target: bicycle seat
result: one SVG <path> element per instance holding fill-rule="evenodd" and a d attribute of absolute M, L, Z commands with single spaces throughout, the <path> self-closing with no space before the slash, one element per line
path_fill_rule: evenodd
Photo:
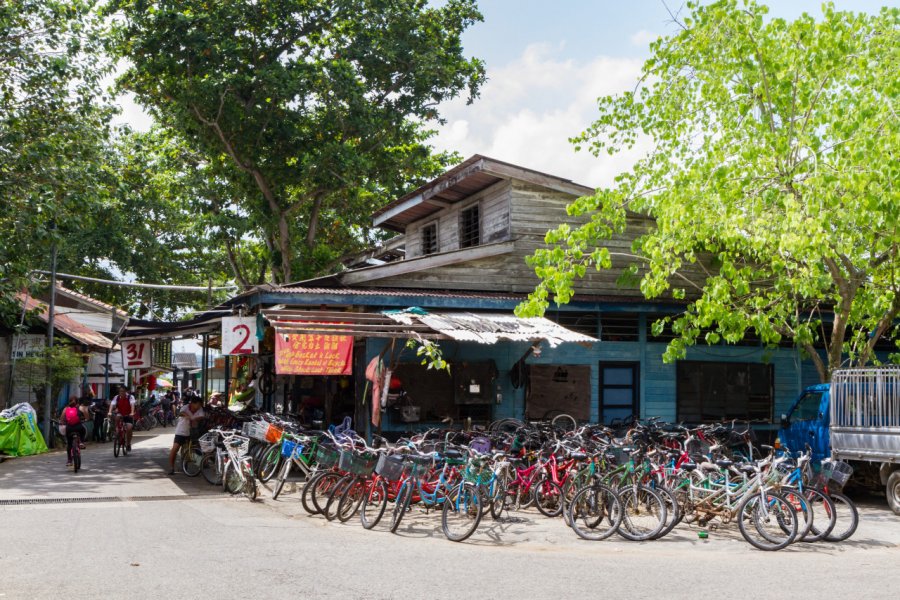
<path fill-rule="evenodd" d="M 715 464 L 719 466 L 720 468 L 725 469 L 726 469 L 730 467 L 735 463 L 733 461 L 726 459 L 718 459 Z"/>
<path fill-rule="evenodd" d="M 463 454 L 459 450 L 449 449 L 443 453 L 443 458 L 457 459 L 462 458 Z"/>
<path fill-rule="evenodd" d="M 578 460 L 584 460 L 588 458 L 588 456 L 586 453 L 578 452 L 574 452 L 569 455 L 571 459 Z"/>
<path fill-rule="evenodd" d="M 750 475 L 756 474 L 757 470 L 755 466 L 751 464 L 745 464 L 740 467 L 740 472 Z"/>
<path fill-rule="evenodd" d="M 412 463 L 420 465 L 432 464 L 435 460 L 434 456 L 426 455 L 411 455 L 407 457 Z"/>
<path fill-rule="evenodd" d="M 686 470 L 684 471 L 690 472 L 696 470 L 699 466 L 695 463 L 691 462 L 689 463 L 685 463 L 681 465 L 681 469 Z"/>

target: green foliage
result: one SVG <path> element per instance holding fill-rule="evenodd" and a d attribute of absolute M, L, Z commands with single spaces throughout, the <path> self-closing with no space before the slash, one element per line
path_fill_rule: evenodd
<path fill-rule="evenodd" d="M 433 342 L 426 339 L 412 338 L 406 341 L 406 347 L 412 349 L 416 349 L 416 356 L 422 358 L 421 365 L 427 366 L 427 369 L 445 370 L 449 375 L 450 371 L 450 364 L 444 359 L 441 347 Z"/>
<path fill-rule="evenodd" d="M 11 325 L 17 320 L 18 307 L 14 301 L 14 294 L 26 286 L 30 269 L 49 268 L 50 247 L 90 220 L 95 209 L 104 203 L 106 173 L 102 158 L 112 109 L 100 90 L 99 81 L 109 70 L 109 64 L 98 58 L 101 27 L 90 1 L 19 0 L 0 3 L 0 199 L 0 324 Z"/>
<path fill-rule="evenodd" d="M 57 342 L 52 348 L 45 348 L 41 353 L 18 360 L 15 366 L 16 371 L 15 378 L 35 390 L 38 398 L 42 400 L 45 388 L 48 382 L 51 386 L 51 397 L 56 399 L 66 384 L 80 377 L 85 367 L 85 356 L 75 351 L 71 347 Z M 51 370 L 49 380 L 47 376 L 48 366 Z"/>
<path fill-rule="evenodd" d="M 900 148 L 900 10 L 884 8 L 877 16 L 838 11 L 826 3 L 821 22 L 806 14 L 794 21 L 768 18 L 766 8 L 751 1 L 724 0 L 705 6 L 693 2 L 678 34 L 655 41 L 636 91 L 598 99 L 600 117 L 572 143 L 597 155 L 623 151 L 641 141 L 654 149 L 611 187 L 574 202 L 569 211 L 590 218 L 585 226 L 574 228 L 561 227 L 547 234 L 548 249 L 540 250 L 530 259 L 542 281 L 518 313 L 541 313 L 551 301 L 566 302 L 571 296 L 572 282 L 589 268 L 608 269 L 612 263 L 602 241 L 625 230 L 626 210 L 653 216 L 656 227 L 635 241 L 632 254 L 639 259 L 640 289 L 647 298 L 667 296 L 689 300 L 686 310 L 672 325 L 680 337 L 671 343 L 664 358 L 674 361 L 703 335 L 708 343 L 739 341 L 751 329 L 769 346 L 791 338 L 811 355 L 824 382 L 840 364 L 862 365 L 873 360 L 873 346 L 886 332 L 896 335 L 895 322 L 900 306 L 898 275 Z M 827 345 L 824 358 L 813 347 L 817 341 Z"/>
<path fill-rule="evenodd" d="M 226 197 L 256 231 L 253 239 L 263 244 L 250 254 L 265 255 L 273 279 L 280 282 L 311 275 L 333 262 L 343 252 L 356 249 L 369 233 L 370 213 L 387 200 L 441 171 L 454 156 L 433 155 L 425 142 L 432 134 L 424 124 L 437 118 L 436 105 L 466 90 L 473 99 L 485 75 L 480 61 L 462 57 L 461 32 L 481 17 L 472 0 L 449 0 L 434 8 L 424 0 L 278 0 L 218 2 L 187 0 L 176 3 L 147 0 L 113 0 L 108 11 L 116 14 L 117 32 L 110 46 L 115 55 L 128 59 L 132 65 L 119 81 L 124 88 L 133 91 L 158 121 L 188 143 L 233 191 Z"/>

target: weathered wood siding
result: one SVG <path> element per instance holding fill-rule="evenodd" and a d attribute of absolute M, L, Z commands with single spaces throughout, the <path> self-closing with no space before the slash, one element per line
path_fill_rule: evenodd
<path fill-rule="evenodd" d="M 439 252 L 459 250 L 459 220 L 461 212 L 476 204 L 480 204 L 481 244 L 507 240 L 510 236 L 509 226 L 511 182 L 504 180 L 482 191 L 463 201 L 448 208 L 427 219 L 411 224 L 406 231 L 406 257 L 413 258 L 423 255 L 421 230 L 424 226 L 437 222 Z"/>

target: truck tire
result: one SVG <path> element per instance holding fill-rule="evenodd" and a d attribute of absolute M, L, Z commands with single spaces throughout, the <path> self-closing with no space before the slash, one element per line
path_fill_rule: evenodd
<path fill-rule="evenodd" d="M 900 470 L 894 470 L 888 478 L 886 486 L 886 494 L 888 503 L 891 509 L 895 514 L 900 515 Z"/>

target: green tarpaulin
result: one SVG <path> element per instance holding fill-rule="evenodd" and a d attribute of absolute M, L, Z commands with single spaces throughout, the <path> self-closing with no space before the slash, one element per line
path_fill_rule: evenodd
<path fill-rule="evenodd" d="M 11 456 L 25 456 L 43 453 L 49 451 L 34 421 L 33 415 L 25 412 L 10 419 L 0 419 L 0 451 Z"/>

